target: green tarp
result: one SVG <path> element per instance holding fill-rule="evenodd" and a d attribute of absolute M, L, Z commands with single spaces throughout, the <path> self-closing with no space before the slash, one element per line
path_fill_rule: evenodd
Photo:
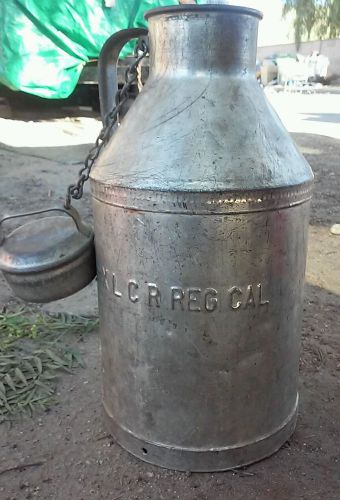
<path fill-rule="evenodd" d="M 106 2 L 114 6 L 107 7 L 104 0 L 0 0 L 0 82 L 15 90 L 19 90 L 47 98 L 66 98 L 73 92 L 85 63 L 98 57 L 101 48 L 108 37 L 119 30 L 130 27 L 145 27 L 144 12 L 155 7 L 178 4 L 177 0 L 113 0 Z M 125 48 L 121 56 L 126 55 L 129 49 Z"/>

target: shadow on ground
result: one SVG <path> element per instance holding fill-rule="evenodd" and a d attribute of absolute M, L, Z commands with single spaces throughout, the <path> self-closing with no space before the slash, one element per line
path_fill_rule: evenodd
<path fill-rule="evenodd" d="M 300 394 L 300 414 L 296 431 L 288 443 L 275 455 L 243 470 L 220 473 L 182 473 L 164 470 L 142 462 L 121 449 L 108 434 L 103 425 L 100 389 L 100 362 L 98 333 L 89 334 L 81 349 L 87 364 L 86 369 L 79 369 L 76 374 L 63 376 L 59 391 L 59 404 L 48 412 L 16 423 L 11 427 L 6 424 L 0 425 L 1 443 L 0 490 L 2 499 L 36 498 L 60 500 L 71 498 L 78 500 L 98 499 L 147 500 L 176 499 L 194 500 L 257 499 L 264 500 L 319 499 L 336 500 L 340 488 L 339 465 L 340 438 L 339 434 L 340 408 L 338 398 L 339 354 L 340 350 L 339 321 L 340 297 L 317 287 L 307 286 L 302 335 Z M 3 472 L 7 469 L 22 465 L 22 469 Z"/>
<path fill-rule="evenodd" d="M 306 116 L 307 117 L 302 119 L 309 121 L 315 121 L 331 123 L 340 123 L 340 114 L 336 113 L 317 113 L 319 114 L 311 113 L 312 114 L 306 113 L 301 113 L 302 116 Z"/>
<path fill-rule="evenodd" d="M 79 370 L 73 375 L 63 376 L 58 387 L 59 404 L 45 413 L 13 423 L 0 425 L 0 497 L 6 499 L 101 500 L 197 500 L 254 499 L 265 500 L 318 499 L 337 500 L 340 489 L 339 465 L 340 435 L 339 431 L 340 411 L 339 399 L 340 349 L 340 295 L 320 284 L 319 269 L 327 269 L 327 274 L 339 275 L 340 250 L 334 247 L 334 253 L 327 258 L 325 240 L 321 237 L 311 249 L 318 258 L 313 261 L 313 285 L 307 285 L 302 334 L 301 373 L 300 391 L 301 395 L 300 416 L 294 436 L 276 455 L 244 470 L 213 474 L 188 474 L 163 470 L 137 460 L 121 449 L 107 433 L 103 425 L 101 405 L 99 340 L 97 332 L 88 336 L 81 348 L 87 367 Z M 75 179 L 79 168 L 75 163 L 88 148 L 83 144 L 80 150 L 73 146 L 48 150 L 44 148 L 19 148 L 15 151 L 0 149 L 1 183 L 0 211 L 22 211 L 44 207 L 62 201 L 66 185 Z M 326 137 L 294 133 L 295 140 L 311 164 L 315 174 L 315 185 L 311 222 L 318 229 L 327 230 L 332 223 L 339 222 L 340 190 L 340 142 Z M 91 220 L 90 196 L 87 190 L 83 201 L 78 205 L 87 220 Z M 10 291 L 1 283 L 0 304 L 13 301 Z"/>
<path fill-rule="evenodd" d="M 315 176 L 313 196 L 311 208 L 311 224 L 329 226 L 340 221 L 340 140 L 333 139 L 328 137 L 309 134 L 298 134 L 296 133 L 292 135 L 301 152 L 310 164 L 313 170 Z"/>

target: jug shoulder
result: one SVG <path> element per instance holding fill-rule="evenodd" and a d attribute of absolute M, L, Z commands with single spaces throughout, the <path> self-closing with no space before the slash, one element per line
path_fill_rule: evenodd
<path fill-rule="evenodd" d="M 99 158 L 91 175 L 93 194 L 127 189 L 176 193 L 206 193 L 208 197 L 213 193 L 228 193 L 233 194 L 279 190 L 305 189 L 312 183 L 313 175 L 309 165 L 299 152 L 256 81 L 237 78 L 228 78 L 222 76 L 211 78 L 151 78 Z"/>

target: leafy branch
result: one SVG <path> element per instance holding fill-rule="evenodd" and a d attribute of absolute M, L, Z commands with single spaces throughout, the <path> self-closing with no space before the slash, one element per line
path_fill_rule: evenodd
<path fill-rule="evenodd" d="M 0 314 L 0 416 L 3 420 L 16 414 L 27 412 L 31 414 L 37 409 L 45 410 L 55 402 L 56 380 L 60 371 L 70 372 L 78 366 L 85 366 L 78 351 L 74 345 L 82 336 L 97 327 L 99 319 L 63 314 L 51 315 L 39 313 L 34 314 L 24 309 L 14 311 L 3 310 Z M 74 334 L 73 344 L 66 341 L 65 334 Z"/>
<path fill-rule="evenodd" d="M 282 13 L 285 18 L 289 13 L 294 12 L 295 16 L 294 21 L 294 35 L 297 48 L 305 35 L 309 41 L 313 31 L 319 38 L 332 38 L 337 37 L 340 33 L 340 0 L 285 0 Z"/>

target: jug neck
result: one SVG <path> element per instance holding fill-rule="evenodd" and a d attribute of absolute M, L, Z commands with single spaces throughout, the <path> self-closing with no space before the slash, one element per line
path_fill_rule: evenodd
<path fill-rule="evenodd" d="M 236 75 L 251 76 L 255 75 L 258 22 L 263 16 L 260 12 L 252 9 L 227 5 L 185 5 L 153 9 L 145 14 L 149 22 L 150 60 L 151 74 L 156 75 L 167 73 L 180 74 L 187 73 L 191 74 L 204 73 L 210 74 L 229 73 Z"/>

